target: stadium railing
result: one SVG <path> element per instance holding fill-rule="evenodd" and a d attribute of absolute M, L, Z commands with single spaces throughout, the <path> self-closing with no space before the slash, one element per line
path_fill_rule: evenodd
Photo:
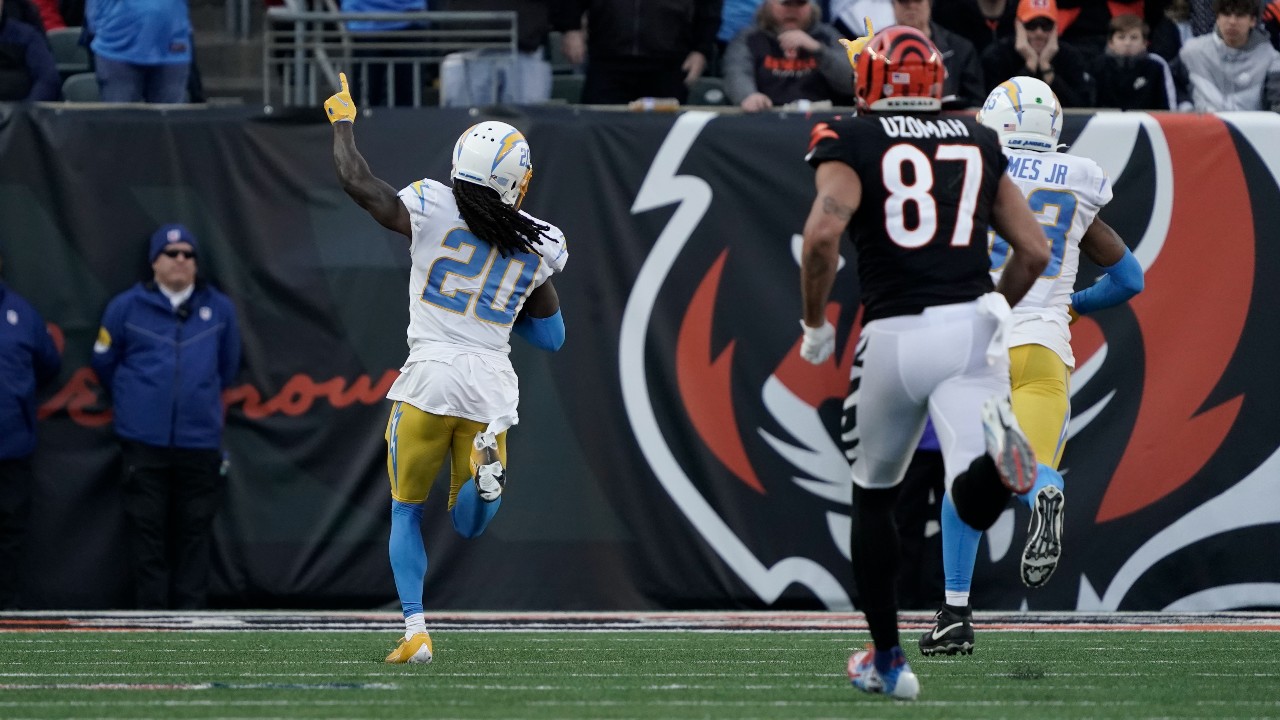
<path fill-rule="evenodd" d="M 412 75 L 412 107 L 423 106 L 423 84 L 434 76 L 444 58 L 452 53 L 478 49 L 510 54 L 513 63 L 517 61 L 518 20 L 515 12 L 463 12 L 355 13 L 320 11 L 302 11 L 286 7 L 268 8 L 264 27 L 263 86 L 263 105 L 316 106 L 338 86 L 338 72 L 346 72 L 362 96 L 354 98 L 358 105 L 368 107 L 370 69 L 384 66 L 388 104 L 405 104 L 406 98 L 396 98 L 395 69 L 408 66 Z M 385 21 L 412 25 L 405 29 L 351 32 L 346 24 L 351 21 Z"/>

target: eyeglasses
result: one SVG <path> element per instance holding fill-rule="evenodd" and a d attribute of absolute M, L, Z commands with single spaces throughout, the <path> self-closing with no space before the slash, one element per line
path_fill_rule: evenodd
<path fill-rule="evenodd" d="M 176 258 L 195 259 L 197 254 L 192 250 L 171 249 L 162 251 L 162 254 L 170 258 L 178 259 Z"/>
<path fill-rule="evenodd" d="M 1029 31 L 1051 31 L 1055 25 L 1054 21 L 1048 18 L 1043 17 L 1039 17 L 1023 23 L 1025 29 Z"/>

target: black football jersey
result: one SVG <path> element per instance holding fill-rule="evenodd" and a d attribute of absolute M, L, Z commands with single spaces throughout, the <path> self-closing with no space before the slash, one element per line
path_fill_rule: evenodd
<path fill-rule="evenodd" d="M 824 161 L 842 161 L 856 170 L 863 187 L 861 203 L 847 228 L 857 250 L 857 262 L 865 320 L 918 313 L 927 307 L 971 301 L 992 290 L 987 233 L 996 190 L 1007 165 L 996 133 L 972 118 L 929 115 L 872 115 L 823 122 L 815 126 L 807 159 L 815 167 Z"/>

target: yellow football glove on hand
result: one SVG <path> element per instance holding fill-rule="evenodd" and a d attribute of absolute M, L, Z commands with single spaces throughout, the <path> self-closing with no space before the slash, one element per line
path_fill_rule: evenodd
<path fill-rule="evenodd" d="M 1080 314 L 1076 311 L 1074 307 L 1069 305 L 1068 308 L 1069 321 L 1069 325 L 1073 324 L 1080 318 Z"/>
<path fill-rule="evenodd" d="M 871 40 L 874 33 L 872 23 L 869 17 L 864 17 L 864 21 L 866 30 L 866 35 L 855 39 L 851 41 L 842 38 L 838 41 L 845 47 L 850 65 L 856 70 L 856 61 L 858 56 Z"/>
<path fill-rule="evenodd" d="M 350 95 L 345 73 L 340 73 L 339 78 L 341 86 L 341 90 L 328 98 L 324 104 L 326 112 L 331 123 L 344 122 L 354 122 L 357 113 L 357 109 Z"/>

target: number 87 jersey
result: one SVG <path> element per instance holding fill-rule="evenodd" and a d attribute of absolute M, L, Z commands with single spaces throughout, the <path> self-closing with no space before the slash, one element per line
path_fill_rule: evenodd
<path fill-rule="evenodd" d="M 972 301 L 993 290 L 987 235 L 992 209 L 1006 161 L 996 133 L 970 117 L 945 117 L 933 114 L 875 114 L 815 125 L 807 158 L 811 166 L 830 161 L 843 162 L 856 172 L 862 183 L 862 200 L 848 227 L 855 246 L 865 322 L 886 317 L 919 313 L 928 307 Z"/>
<path fill-rule="evenodd" d="M 561 230 L 551 225 L 539 243 L 540 255 L 521 251 L 504 257 L 498 249 L 473 234 L 461 217 L 452 190 L 440 182 L 424 178 L 400 191 L 399 196 L 409 210 L 412 221 L 409 342 L 411 362 L 441 351 L 463 351 L 506 355 L 510 349 L 509 340 L 512 326 L 530 292 L 565 267 L 569 253 Z"/>

